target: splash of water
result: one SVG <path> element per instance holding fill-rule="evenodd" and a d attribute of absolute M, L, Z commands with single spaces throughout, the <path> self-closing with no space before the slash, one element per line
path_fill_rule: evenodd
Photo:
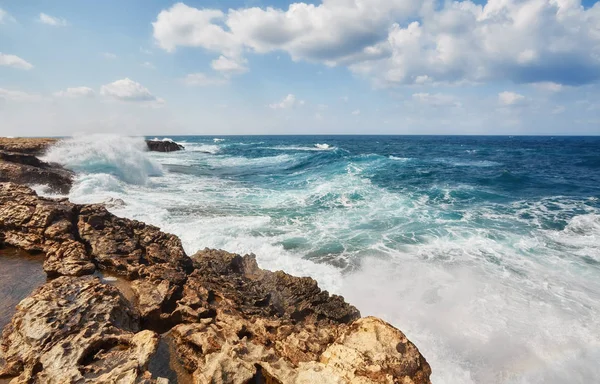
<path fill-rule="evenodd" d="M 162 167 L 148 157 L 146 144 L 142 138 L 125 137 L 105 134 L 95 134 L 77 136 L 61 141 L 56 145 L 50 148 L 42 160 L 60 164 L 69 169 L 84 174 L 108 174 L 128 183 L 142 185 L 147 183 L 150 176 L 158 176 L 162 174 Z"/>

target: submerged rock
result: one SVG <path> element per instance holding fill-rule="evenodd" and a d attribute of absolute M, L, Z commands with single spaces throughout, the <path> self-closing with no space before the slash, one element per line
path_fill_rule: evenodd
<path fill-rule="evenodd" d="M 184 150 L 185 148 L 181 145 L 173 141 L 169 140 L 146 140 L 147 146 L 150 151 L 163 152 L 171 152 L 175 151 Z"/>
<path fill-rule="evenodd" d="M 152 376 L 146 366 L 157 347 L 159 334 L 168 333 L 174 356 L 197 383 L 429 383 L 430 367 L 418 350 L 398 329 L 374 317 L 360 319 L 360 312 L 341 298 L 321 290 L 313 279 L 295 277 L 280 271 L 273 272 L 260 269 L 253 255 L 242 256 L 222 251 L 206 249 L 188 258 L 178 238 L 146 224 L 114 216 L 101 205 L 75 205 L 64 199 L 41 198 L 29 188 L 11 183 L 0 184 L 0 244 L 45 253 L 44 269 L 52 279 L 20 304 L 0 343 L 0 377 L 13 377 L 15 382 L 98 382 L 149 383 L 166 381 Z M 98 269 L 122 276 L 129 280 L 126 294 L 92 276 Z"/>

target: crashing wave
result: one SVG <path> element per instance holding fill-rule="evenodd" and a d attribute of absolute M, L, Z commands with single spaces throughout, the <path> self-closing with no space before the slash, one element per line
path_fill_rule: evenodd
<path fill-rule="evenodd" d="M 162 169 L 160 165 L 151 160 L 146 152 L 146 144 L 143 138 L 124 137 L 116 135 L 100 134 L 77 136 L 61 141 L 50 149 L 44 157 L 44 161 L 58 163 L 71 170 L 88 174 L 109 174 L 127 183 L 143 185 L 147 183 L 149 176 L 162 176 Z"/>

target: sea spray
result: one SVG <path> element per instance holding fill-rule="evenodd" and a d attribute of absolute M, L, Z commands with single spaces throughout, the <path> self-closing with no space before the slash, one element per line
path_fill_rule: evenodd
<path fill-rule="evenodd" d="M 598 239 L 600 235 L 600 169 L 596 163 L 581 163 L 580 158 L 596 153 L 600 139 L 549 140 L 544 138 L 399 137 L 228 137 L 226 142 L 215 142 L 212 137 L 171 137 L 195 149 L 214 145 L 219 151 L 187 151 L 165 154 L 147 153 L 148 158 L 165 165 L 164 175 L 151 178 L 147 185 L 129 184 L 110 175 L 92 174 L 77 179 L 70 197 L 78 202 L 122 198 L 127 204 L 110 208 L 113 213 L 151 223 L 179 236 L 188 254 L 208 246 L 240 253 L 255 253 L 261 267 L 315 278 L 324 289 L 343 295 L 365 315 L 379 315 L 404 331 L 433 366 L 433 384 L 478 383 L 588 383 L 600 376 L 600 271 Z M 314 143 L 328 143 L 328 150 L 319 150 Z"/>
<path fill-rule="evenodd" d="M 127 183 L 143 185 L 147 183 L 150 176 L 158 176 L 162 174 L 162 167 L 148 157 L 146 145 L 143 138 L 126 137 L 104 134 L 75 136 L 61 141 L 50 149 L 43 158 L 45 161 L 58 163 L 76 172 L 87 174 L 109 174 Z"/>

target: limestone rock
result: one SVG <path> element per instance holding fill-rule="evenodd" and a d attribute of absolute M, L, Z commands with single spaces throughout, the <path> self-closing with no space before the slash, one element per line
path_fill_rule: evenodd
<path fill-rule="evenodd" d="M 188 258 L 178 238 L 141 222 L 115 217 L 102 205 L 75 205 L 64 199 L 43 198 L 27 187 L 12 183 L 0 183 L 0 244 L 45 253 L 44 269 L 51 280 L 22 302 L 0 341 L 0 377 L 13 377 L 13 383 L 36 382 L 59 383 L 90 382 L 159 383 L 145 368 L 157 347 L 158 333 L 169 332 L 176 358 L 198 383 L 382 383 L 429 384 L 430 367 L 414 345 L 396 328 L 376 318 L 360 318 L 359 311 L 340 297 L 321 290 L 313 279 L 259 269 L 254 255 L 241 256 L 223 251 L 206 249 Z M 126 277 L 126 289 L 106 285 L 91 275 L 97 269 Z"/>
<path fill-rule="evenodd" d="M 59 165 L 46 163 L 38 159 L 32 155 L 0 151 L 0 182 L 5 182 L 10 181 L 29 185 L 42 184 L 47 185 L 53 190 L 60 193 L 65 194 L 71 189 L 73 174 Z"/>
<path fill-rule="evenodd" d="M 0 137 L 0 150 L 4 151 L 20 153 L 24 153 L 34 155 L 39 155 L 43 153 L 47 148 L 56 143 L 59 139 L 51 138 L 10 138 Z"/>
<path fill-rule="evenodd" d="M 122 297 L 117 289 L 103 284 L 96 277 L 61 277 L 47 283 L 18 305 L 17 312 L 9 326 L 4 330 L 0 351 L 1 356 L 0 377 L 14 377 L 13 381 L 17 383 L 33 382 L 56 383 L 97 382 L 113 382 L 134 383 L 143 373 L 150 357 L 156 350 L 158 337 L 153 331 L 140 331 L 137 314 Z"/>

